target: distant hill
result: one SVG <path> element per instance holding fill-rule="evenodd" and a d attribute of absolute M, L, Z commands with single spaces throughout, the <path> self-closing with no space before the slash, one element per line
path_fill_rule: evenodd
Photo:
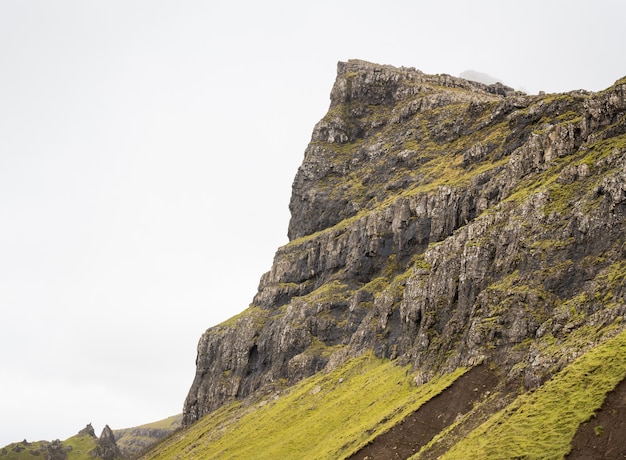
<path fill-rule="evenodd" d="M 0 459 L 7 460 L 49 459 L 54 460 L 92 460 L 96 459 L 109 460 L 133 458 L 148 447 L 165 438 L 180 428 L 182 415 L 177 415 L 158 422 L 151 423 L 137 427 L 112 431 L 107 424 L 98 439 L 90 423 L 76 435 L 65 440 L 43 441 L 30 442 L 26 440 L 8 445 L 0 450 Z"/>
<path fill-rule="evenodd" d="M 107 424 L 98 439 L 93 428 L 89 423 L 84 429 L 80 430 L 78 434 L 63 441 L 58 440 L 30 442 L 26 440 L 6 446 L 0 450 L 0 459 L 11 460 L 15 459 L 25 460 L 42 458 L 52 460 L 84 460 L 93 459 L 110 460 L 121 459 L 122 455 L 115 443 L 112 432 Z"/>
<path fill-rule="evenodd" d="M 118 446 L 126 459 L 140 453 L 150 446 L 163 439 L 169 436 L 181 427 L 182 417 L 182 413 L 163 420 L 131 428 L 122 429 L 113 431 Z"/>

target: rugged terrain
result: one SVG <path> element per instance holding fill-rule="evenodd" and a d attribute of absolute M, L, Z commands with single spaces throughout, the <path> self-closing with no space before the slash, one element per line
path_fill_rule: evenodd
<path fill-rule="evenodd" d="M 328 373 L 367 352 L 410 368 L 416 388 L 441 375 L 482 363 L 497 369 L 500 403 L 493 403 L 493 412 L 527 391 L 537 389 L 588 351 L 621 332 L 625 304 L 626 117 L 626 78 L 598 94 L 580 90 L 559 94 L 526 95 L 498 83 L 489 86 L 445 75 L 427 75 L 417 70 L 352 61 L 339 63 L 328 114 L 316 125 L 294 182 L 290 206 L 289 243 L 278 249 L 270 272 L 264 274 L 251 307 L 236 317 L 205 332 L 198 345 L 197 374 L 184 406 L 184 424 L 188 426 L 229 403 L 275 394 L 321 371 Z"/>
<path fill-rule="evenodd" d="M 100 437 L 97 437 L 91 424 L 89 424 L 74 436 L 64 441 L 59 440 L 30 442 L 26 440 L 6 446 L 0 450 L 0 458 L 8 460 L 18 459 L 22 460 L 42 458 L 49 460 L 61 460 L 72 459 L 79 460 L 88 459 L 117 460 L 122 458 L 122 454 L 115 442 L 114 434 L 107 424 L 104 428 Z"/>
<path fill-rule="evenodd" d="M 626 77 L 602 92 L 573 91 L 561 94 L 526 95 L 498 83 L 487 85 L 445 75 L 428 75 L 414 69 L 352 61 L 339 63 L 328 112 L 316 126 L 293 184 L 289 243 L 277 250 L 271 270 L 263 275 L 251 306 L 236 317 L 206 331 L 199 341 L 196 375 L 184 405 L 183 428 L 141 458 L 332 458 L 485 458 L 617 458 L 626 454 L 616 430 L 623 422 L 619 410 L 626 374 L 626 336 L 623 319 L 626 309 Z"/>
<path fill-rule="evenodd" d="M 180 428 L 182 415 L 176 415 L 163 420 L 136 427 L 117 430 L 112 430 L 107 424 L 98 438 L 91 424 L 89 424 L 75 435 L 63 441 L 59 440 L 49 441 L 31 441 L 25 440 L 8 445 L 0 449 L 0 459 L 7 460 L 18 459 L 25 460 L 41 458 L 49 460 L 116 460 L 136 457 L 149 447 L 170 435 Z"/>
<path fill-rule="evenodd" d="M 316 126 L 293 185 L 288 244 L 277 251 L 271 271 L 264 275 L 251 307 L 241 315 L 206 332 L 198 345 L 197 374 L 184 407 L 184 423 L 188 425 L 230 401 L 291 384 L 372 349 L 377 356 L 410 365 L 417 372 L 416 385 L 459 367 L 490 361 L 501 368 L 504 382 L 531 390 L 621 327 L 608 328 L 625 313 L 624 260 L 624 212 L 626 208 L 625 132 L 626 86 L 623 80 L 599 93 L 576 91 L 563 94 L 528 96 L 499 84 L 489 86 L 444 75 L 427 75 L 417 70 L 352 61 L 339 64 L 328 113 Z M 578 334 L 585 339 L 569 340 Z"/>

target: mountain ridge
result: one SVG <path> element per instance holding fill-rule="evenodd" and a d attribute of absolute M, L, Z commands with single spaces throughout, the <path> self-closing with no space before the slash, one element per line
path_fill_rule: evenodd
<path fill-rule="evenodd" d="M 487 85 L 447 75 L 428 75 L 416 69 L 353 60 L 339 63 L 328 112 L 316 125 L 293 183 L 287 244 L 277 249 L 271 269 L 263 275 L 249 309 L 206 331 L 198 341 L 197 372 L 183 407 L 183 428 L 143 454 L 141 458 L 182 458 L 190 455 L 205 458 L 452 458 L 583 458 L 587 455 L 626 454 L 626 445 L 615 441 L 626 374 L 626 229 L 626 77 L 603 91 L 529 95 L 498 83 Z M 425 422 L 432 432 L 415 429 Z M 460 395 L 467 398 L 461 410 Z"/>
<path fill-rule="evenodd" d="M 550 356 L 536 344 L 553 339 L 558 342 L 570 331 L 589 324 L 609 324 L 624 313 L 622 290 L 624 248 L 620 246 L 624 206 L 624 80 L 600 93 L 577 91 L 553 95 L 530 96 L 500 84 L 486 85 L 446 75 L 428 75 L 411 68 L 394 68 L 355 60 L 339 64 L 328 113 L 316 126 L 293 184 L 288 244 L 278 249 L 271 270 L 262 277 L 250 310 L 232 320 L 208 330 L 198 345 L 197 374 L 184 407 L 184 425 L 188 425 L 227 402 L 296 382 L 371 349 L 379 357 L 397 359 L 418 369 L 417 383 L 424 383 L 439 373 L 491 359 L 506 370 L 505 379 L 512 383 L 521 379 L 527 390 L 540 385 L 585 349 L 583 345 L 562 356 Z M 611 297 L 613 308 L 605 308 L 596 298 Z M 600 332 L 589 340 L 594 344 L 603 339 Z M 611 286 L 601 285 L 604 278 L 613 278 Z"/>
<path fill-rule="evenodd" d="M 113 430 L 106 424 L 98 438 L 96 435 L 93 426 L 89 423 L 75 435 L 62 441 L 58 439 L 51 441 L 23 441 L 7 445 L 0 449 L 0 458 L 29 460 L 38 458 L 42 455 L 46 458 L 57 460 L 67 459 L 71 460 L 94 459 L 108 460 L 132 458 L 137 458 L 143 451 L 169 436 L 181 427 L 182 413 L 160 421 L 154 422 L 131 428 Z"/>

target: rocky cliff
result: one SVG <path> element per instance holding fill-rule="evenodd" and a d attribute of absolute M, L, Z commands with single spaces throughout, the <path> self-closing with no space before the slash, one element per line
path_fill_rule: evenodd
<path fill-rule="evenodd" d="M 289 243 L 278 249 L 271 270 L 263 276 L 251 307 L 235 318 L 206 331 L 198 344 L 197 373 L 184 406 L 184 425 L 189 425 L 227 402 L 260 393 L 268 393 L 369 351 L 413 366 L 418 385 L 459 367 L 488 361 L 501 370 L 505 384 L 534 388 L 586 351 L 622 329 L 621 319 L 626 312 L 626 117 L 626 78 L 601 93 L 574 91 L 570 93 L 530 96 L 497 83 L 489 86 L 445 75 L 427 75 L 417 70 L 353 61 L 339 64 L 328 113 L 316 126 L 294 181 L 290 206 Z"/>

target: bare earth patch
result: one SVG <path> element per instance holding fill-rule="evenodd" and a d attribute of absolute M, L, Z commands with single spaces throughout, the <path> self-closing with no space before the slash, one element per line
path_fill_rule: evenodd
<path fill-rule="evenodd" d="M 471 410 L 476 402 L 497 385 L 498 381 L 496 376 L 487 365 L 481 365 L 472 369 L 455 381 L 453 385 L 429 401 L 390 430 L 374 439 L 371 443 L 349 458 L 353 460 L 398 459 L 405 459 L 410 457 L 431 440 L 435 435 L 455 421 L 458 417 Z"/>
<path fill-rule="evenodd" d="M 626 458 L 626 380 L 622 380 L 612 392 L 608 393 L 600 409 L 596 412 L 596 416 L 588 422 L 580 425 L 572 442 L 572 449 L 567 458 L 568 460 L 611 459 L 619 459 Z"/>

